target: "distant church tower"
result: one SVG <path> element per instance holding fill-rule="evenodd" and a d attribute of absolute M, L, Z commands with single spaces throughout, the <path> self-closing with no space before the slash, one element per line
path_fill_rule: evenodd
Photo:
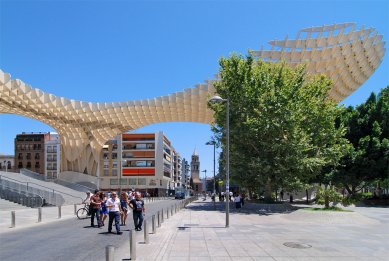
<path fill-rule="evenodd" d="M 199 156 L 195 147 L 191 160 L 191 176 L 193 180 L 193 184 L 194 186 L 192 189 L 196 192 L 202 192 L 202 183 L 200 179 L 200 165 Z"/>

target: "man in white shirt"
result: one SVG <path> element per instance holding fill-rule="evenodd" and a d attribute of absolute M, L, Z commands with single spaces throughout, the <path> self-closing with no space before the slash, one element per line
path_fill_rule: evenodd
<path fill-rule="evenodd" d="M 113 220 L 115 220 L 115 225 L 117 234 L 120 235 L 123 233 L 120 230 L 120 216 L 121 206 L 119 198 L 117 196 L 116 192 L 112 192 L 111 194 L 111 198 L 108 199 L 106 203 L 106 207 L 107 207 L 109 211 L 109 215 L 108 232 L 111 233 Z"/>

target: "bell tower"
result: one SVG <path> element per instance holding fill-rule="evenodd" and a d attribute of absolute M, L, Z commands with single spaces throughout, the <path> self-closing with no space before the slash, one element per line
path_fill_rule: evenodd
<path fill-rule="evenodd" d="M 191 160 L 191 175 L 193 182 L 193 186 L 194 184 L 193 190 L 196 192 L 201 192 L 202 190 L 202 183 L 200 179 L 200 165 L 199 156 L 195 147 Z"/>

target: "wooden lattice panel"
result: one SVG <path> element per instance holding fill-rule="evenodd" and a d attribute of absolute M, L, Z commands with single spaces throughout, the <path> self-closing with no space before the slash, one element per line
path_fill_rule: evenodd
<path fill-rule="evenodd" d="M 275 62 L 282 60 L 292 66 L 296 66 L 300 64 L 306 64 L 307 72 L 313 74 L 325 74 L 333 80 L 333 85 L 328 96 L 338 102 L 343 100 L 361 86 L 371 75 L 377 68 L 382 61 L 385 51 L 385 43 L 380 35 L 372 28 L 355 30 L 355 23 L 344 23 L 327 26 L 314 27 L 303 29 L 298 32 L 297 39 L 273 40 L 268 43 L 272 46 L 271 50 L 252 51 L 253 56 L 266 61 Z M 305 34 L 305 38 L 300 37 Z"/>

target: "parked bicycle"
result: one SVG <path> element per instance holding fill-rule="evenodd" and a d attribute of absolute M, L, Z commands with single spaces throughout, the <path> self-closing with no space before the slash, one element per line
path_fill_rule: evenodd
<path fill-rule="evenodd" d="M 77 210 L 77 217 L 80 219 L 86 219 L 86 218 L 90 217 L 91 214 L 89 210 L 89 205 L 85 204 L 84 205 L 84 206 Z"/>

